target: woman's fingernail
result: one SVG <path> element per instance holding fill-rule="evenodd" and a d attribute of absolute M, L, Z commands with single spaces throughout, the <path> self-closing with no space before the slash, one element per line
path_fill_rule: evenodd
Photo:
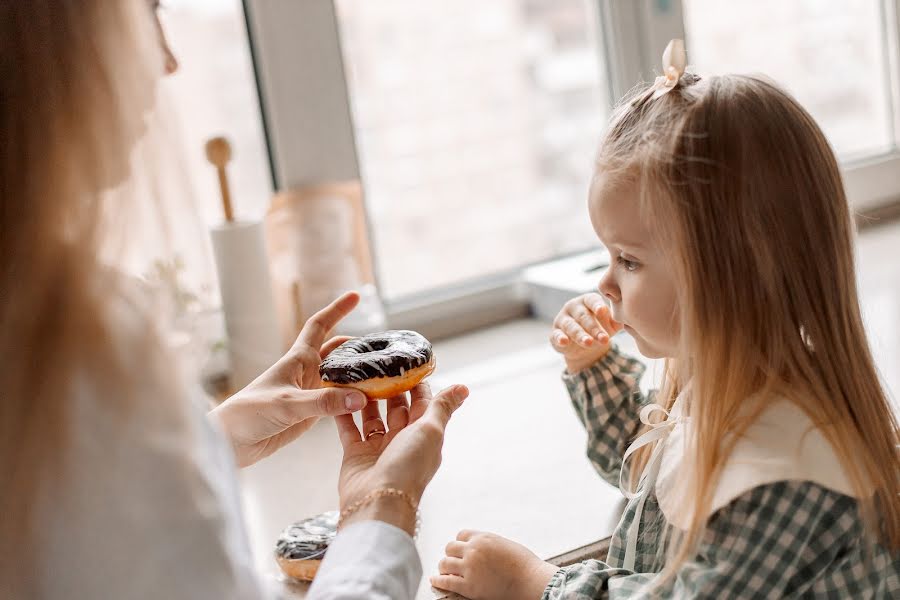
<path fill-rule="evenodd" d="M 365 406 L 366 402 L 366 398 L 362 393 L 358 392 L 351 392 L 346 396 L 345 401 L 345 405 L 348 411 L 353 411 L 361 409 Z"/>

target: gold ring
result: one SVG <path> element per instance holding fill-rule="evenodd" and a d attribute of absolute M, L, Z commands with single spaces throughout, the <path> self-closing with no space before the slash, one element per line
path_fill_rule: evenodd
<path fill-rule="evenodd" d="M 368 441 L 370 437 L 377 434 L 380 435 L 385 435 L 386 431 L 381 429 L 377 429 L 368 433 L 365 437 L 365 441 Z"/>

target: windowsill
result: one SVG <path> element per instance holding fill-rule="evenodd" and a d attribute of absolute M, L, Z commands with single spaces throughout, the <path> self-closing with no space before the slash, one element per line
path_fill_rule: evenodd
<path fill-rule="evenodd" d="M 429 381 L 435 389 L 457 382 L 469 385 L 472 394 L 448 426 L 442 466 L 422 500 L 422 527 L 417 543 L 426 575 L 433 573 L 446 545 L 463 528 L 492 531 L 525 544 L 542 557 L 556 556 L 609 536 L 617 523 L 621 494 L 598 477 L 585 455 L 586 434 L 572 409 L 560 377 L 562 362 L 547 343 L 548 324 L 532 319 L 521 319 L 435 343 L 438 369 Z M 279 531 L 294 521 L 337 507 L 336 488 L 341 452 L 332 420 L 324 420 L 297 441 L 270 458 L 241 472 L 251 542 L 260 570 L 273 582 L 279 572 L 270 554 Z M 426 581 L 421 585 L 417 599 L 430 599 L 434 596 Z"/>

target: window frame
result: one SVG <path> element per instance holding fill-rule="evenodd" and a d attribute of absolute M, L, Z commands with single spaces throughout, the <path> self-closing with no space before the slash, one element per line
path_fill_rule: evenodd
<path fill-rule="evenodd" d="M 334 0 L 306 0 L 302 2 L 273 2 L 269 0 L 243 0 L 275 190 L 326 180 L 360 179 L 360 167 Z M 434 340 L 530 313 L 529 291 L 520 276 L 524 268 L 490 275 L 476 280 L 385 302 L 389 327 L 415 328 Z M 612 105 L 638 82 L 637 74 L 646 82 L 659 72 L 658 59 L 669 39 L 685 36 L 681 0 L 594 0 L 599 10 L 603 63 Z M 886 68 L 892 95 L 894 145 L 888 152 L 841 162 L 845 186 L 852 209 L 860 215 L 894 214 L 891 208 L 900 205 L 900 0 L 880 0 L 889 61 Z M 377 248 L 371 248 L 377 278 Z M 314 60 L 297 60 L 308 55 Z"/>

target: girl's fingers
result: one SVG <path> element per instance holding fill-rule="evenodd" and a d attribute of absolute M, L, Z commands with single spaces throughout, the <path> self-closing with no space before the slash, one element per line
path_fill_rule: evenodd
<path fill-rule="evenodd" d="M 456 541 L 467 542 L 480 532 L 473 530 L 465 530 L 462 530 L 457 534 Z"/>
<path fill-rule="evenodd" d="M 583 303 L 595 316 L 599 316 L 600 310 L 607 307 L 607 305 L 599 294 L 591 293 L 583 296 Z"/>
<path fill-rule="evenodd" d="M 564 354 L 566 350 L 571 347 L 571 342 L 569 339 L 560 329 L 554 328 L 551 332 L 549 339 L 552 347 L 557 351 Z"/>
<path fill-rule="evenodd" d="M 559 325 L 568 338 L 580 346 L 586 348 L 592 348 L 594 340 L 581 326 L 581 325 L 570 316 L 567 315 L 559 319 Z"/>
<path fill-rule="evenodd" d="M 445 554 L 448 556 L 458 558 L 463 558 L 465 547 L 465 543 L 456 540 L 452 540 L 454 541 L 449 542 L 445 548 Z"/>
<path fill-rule="evenodd" d="M 458 594 L 464 597 L 469 597 L 468 591 L 469 591 L 464 578 L 457 575 L 438 575 L 430 577 L 430 582 L 433 587 Z"/>
<path fill-rule="evenodd" d="M 603 306 L 596 314 L 598 319 L 606 331 L 611 335 L 613 335 L 622 329 L 622 324 L 612 319 L 610 310 L 607 306 Z"/>
<path fill-rule="evenodd" d="M 573 308 L 572 312 L 572 316 L 587 333 L 594 339 L 599 339 L 604 332 L 594 315 L 588 310 L 586 306 L 582 304 Z"/>
<path fill-rule="evenodd" d="M 441 575 L 452 575 L 463 576 L 463 571 L 464 563 L 462 559 L 453 557 L 445 557 L 438 562 L 438 570 Z"/>

